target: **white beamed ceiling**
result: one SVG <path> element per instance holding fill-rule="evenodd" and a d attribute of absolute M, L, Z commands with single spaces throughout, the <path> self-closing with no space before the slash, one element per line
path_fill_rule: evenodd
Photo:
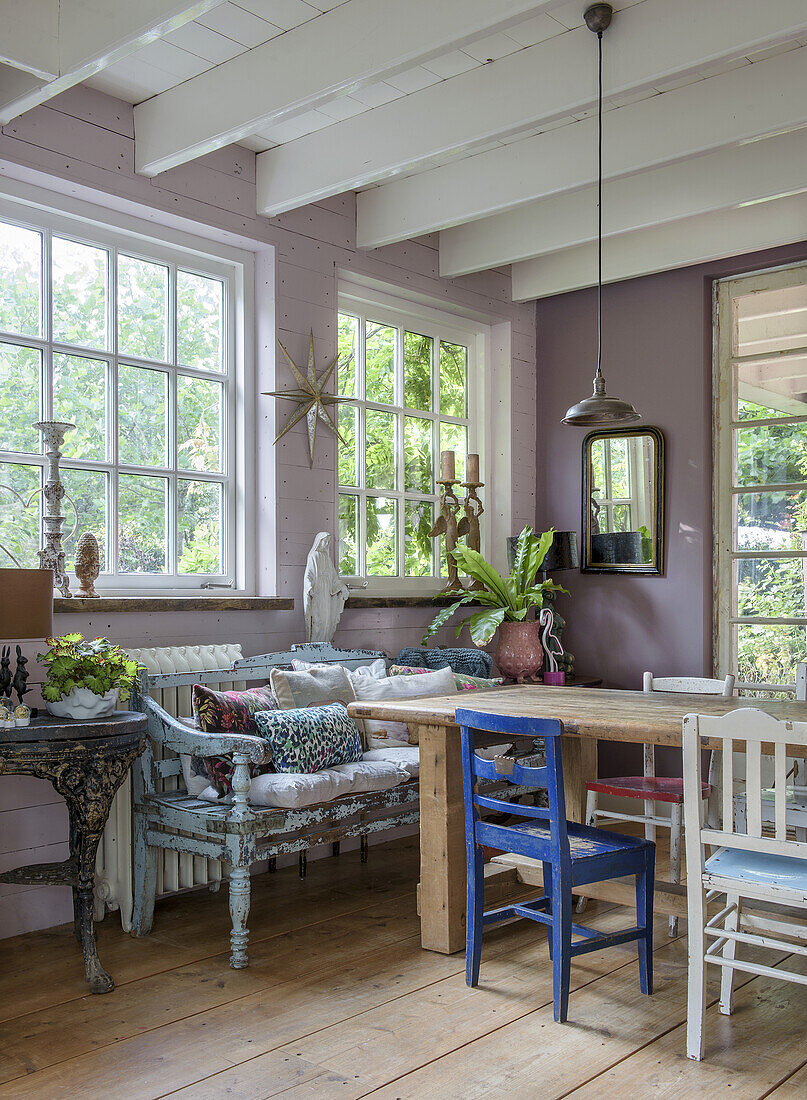
<path fill-rule="evenodd" d="M 8 121 L 80 81 L 135 104 L 136 168 L 153 176 L 236 141 L 257 152 L 257 211 L 270 217 L 349 190 L 357 191 L 357 245 L 369 249 L 439 231 L 441 275 L 455 277 L 512 264 L 514 295 L 525 300 L 589 285 L 595 280 L 596 40 L 582 23 L 586 0 L 268 0 L 41 0 L 37 5 L 0 0 L 5 32 L 0 54 L 0 121 Z M 606 276 L 609 282 L 807 237 L 807 0 L 614 0 L 615 18 L 605 37 L 605 183 L 603 208 Z"/>

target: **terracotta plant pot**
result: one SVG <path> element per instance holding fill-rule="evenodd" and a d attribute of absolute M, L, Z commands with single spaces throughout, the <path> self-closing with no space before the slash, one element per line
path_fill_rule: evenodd
<path fill-rule="evenodd" d="M 535 674 L 542 668 L 544 653 L 540 638 L 540 623 L 535 621 L 503 622 L 498 629 L 496 650 L 494 659 L 503 676 L 521 683 L 526 679 L 535 679 Z"/>

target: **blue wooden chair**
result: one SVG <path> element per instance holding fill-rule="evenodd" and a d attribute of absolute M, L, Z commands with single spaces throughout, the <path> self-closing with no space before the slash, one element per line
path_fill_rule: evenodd
<path fill-rule="evenodd" d="M 564 1022 L 567 1016 L 571 957 L 634 940 L 638 942 L 640 989 L 646 995 L 652 993 L 652 953 L 655 844 L 642 838 L 634 838 L 566 821 L 560 738 L 564 728 L 560 720 L 503 716 L 458 708 L 455 719 L 461 728 L 467 859 L 467 930 L 466 981 L 472 988 L 478 984 L 483 927 L 510 917 L 525 917 L 546 925 L 553 968 L 554 1020 Z M 572 891 L 575 886 L 635 874 L 636 880 L 637 925 L 617 932 L 603 933 L 572 922 Z M 538 859 L 543 863 L 544 896 L 484 912 L 483 846 Z M 546 766 L 526 767 L 505 756 L 486 761 L 475 753 L 476 730 L 497 734 L 544 739 Z M 476 793 L 477 781 L 490 780 L 547 788 L 549 809 L 522 805 Z M 481 819 L 481 808 L 525 817 L 524 823 L 501 825 Z M 572 943 L 572 934 L 583 937 Z"/>

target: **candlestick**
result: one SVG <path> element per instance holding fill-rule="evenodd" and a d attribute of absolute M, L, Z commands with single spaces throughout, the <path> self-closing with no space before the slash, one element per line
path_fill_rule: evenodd
<path fill-rule="evenodd" d="M 466 483 L 479 483 L 479 476 L 480 466 L 479 455 L 471 453 L 467 455 L 466 470 Z"/>
<path fill-rule="evenodd" d="M 61 506 L 65 491 L 60 475 L 59 465 L 65 433 L 75 427 L 73 423 L 54 421 L 41 421 L 32 425 L 42 434 L 47 462 L 47 479 L 43 491 L 45 506 L 43 518 L 46 545 L 38 554 L 40 561 L 40 568 L 53 570 L 55 588 L 65 597 L 71 597 L 65 566 L 65 555 L 62 546 L 62 527 L 64 519 L 61 513 Z"/>
<path fill-rule="evenodd" d="M 446 593 L 461 590 L 461 586 L 457 566 L 452 553 L 456 549 L 458 534 L 457 514 L 460 508 L 460 503 L 454 492 L 454 486 L 458 482 L 454 477 L 438 479 L 437 484 L 442 486 L 440 501 L 440 515 L 430 532 L 430 537 L 438 539 L 445 534 L 446 548 L 446 562 L 448 577 L 447 582 L 442 592 Z M 453 466 L 454 452 L 443 452 L 441 457 L 444 463 L 445 456 L 450 456 Z"/>
<path fill-rule="evenodd" d="M 441 452 L 441 480 L 444 482 L 453 482 L 456 480 L 455 475 L 455 452 L 452 450 L 445 450 Z"/>

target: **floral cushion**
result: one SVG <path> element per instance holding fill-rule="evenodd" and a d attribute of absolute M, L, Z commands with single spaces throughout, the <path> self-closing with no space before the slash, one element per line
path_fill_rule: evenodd
<path fill-rule="evenodd" d="M 504 681 L 502 677 L 494 678 L 482 678 L 454 672 L 454 678 L 458 690 L 473 690 L 490 688 L 503 685 Z M 404 675 L 416 675 L 433 672 L 434 670 L 422 667 L 392 665 L 389 669 L 389 676 Z"/>
<path fill-rule="evenodd" d="M 233 732 L 254 733 L 257 729 L 254 717 L 257 712 L 277 709 L 278 703 L 273 690 L 268 685 L 244 691 L 216 691 L 199 684 L 194 684 L 192 694 L 193 711 L 200 729 L 205 732 Z"/>
<path fill-rule="evenodd" d="M 255 717 L 259 732 L 271 745 L 274 767 L 277 772 L 313 773 L 336 765 L 351 763 L 362 759 L 362 743 L 358 728 L 340 702 L 328 705 L 276 711 L 259 712 Z"/>

